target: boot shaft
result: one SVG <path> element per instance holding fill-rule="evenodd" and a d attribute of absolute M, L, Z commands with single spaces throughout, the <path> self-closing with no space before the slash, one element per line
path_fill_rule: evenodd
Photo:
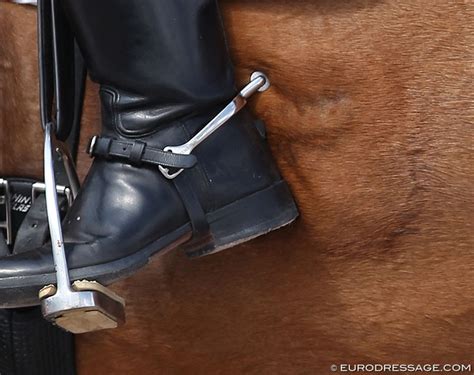
<path fill-rule="evenodd" d="M 146 264 L 152 255 L 179 247 L 191 256 L 200 256 L 223 250 L 269 232 L 293 221 L 298 213 L 288 187 L 281 178 L 267 147 L 263 124 L 244 109 L 232 117 L 188 154 L 184 152 L 171 152 L 167 146 L 179 146 L 188 141 L 214 117 L 234 94 L 232 71 L 216 2 L 207 0 L 62 0 L 93 78 L 101 85 L 103 125 L 102 136 L 92 138 L 89 151 L 95 158 L 78 195 L 63 221 L 64 241 L 70 274 L 73 279 L 90 279 L 107 284 L 127 276 Z M 56 282 L 50 243 L 20 256 L 11 256 L 0 260 L 0 305 L 24 306 L 37 300 L 38 290 L 45 284 Z"/>
<path fill-rule="evenodd" d="M 148 132 L 150 127 L 228 100 L 235 94 L 233 70 L 229 56 L 217 3 L 211 0 L 100 0 L 64 0 L 62 2 L 94 80 L 107 88 L 102 96 L 107 104 L 113 95 L 116 109 L 121 114 L 121 131 L 125 133 Z"/>

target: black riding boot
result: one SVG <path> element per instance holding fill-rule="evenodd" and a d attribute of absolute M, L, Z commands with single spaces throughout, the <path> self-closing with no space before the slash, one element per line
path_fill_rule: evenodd
<path fill-rule="evenodd" d="M 231 119 L 187 156 L 163 152 L 164 147 L 183 144 L 207 124 L 237 93 L 218 8 L 214 0 L 63 0 L 64 7 L 86 61 L 92 78 L 101 85 L 103 129 L 100 137 L 94 138 L 89 151 L 95 159 L 81 191 L 63 223 L 66 250 L 72 279 L 91 279 L 107 284 L 126 276 L 147 263 L 150 255 L 178 247 L 183 249 L 191 256 L 199 256 L 225 249 L 290 223 L 298 214 L 290 192 L 278 172 L 266 143 L 263 124 L 244 109 Z M 43 285 L 56 282 L 50 244 L 45 244 L 42 248 L 0 260 L 0 306 L 18 306 L 38 303 L 37 292 Z M 184 172 L 173 178 L 165 177 L 158 166 L 172 174 L 184 168 Z"/>

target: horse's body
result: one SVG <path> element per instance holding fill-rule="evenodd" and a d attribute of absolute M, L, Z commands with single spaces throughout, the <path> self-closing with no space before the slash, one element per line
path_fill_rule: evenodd
<path fill-rule="evenodd" d="M 267 124 L 271 148 L 297 199 L 302 217 L 289 227 L 233 249 L 198 260 L 190 260 L 178 252 L 163 255 L 133 277 L 114 286 L 127 300 L 128 324 L 121 329 L 79 336 L 76 344 L 81 374 L 184 373 L 325 374 L 333 363 L 474 363 L 474 260 L 472 227 L 472 159 L 474 7 L 470 1 L 429 2 L 365 1 L 234 1 L 223 2 L 224 17 L 241 84 L 255 68 L 268 72 L 274 87 L 251 103 Z M 41 175 L 41 132 L 38 116 L 34 9 L 0 2 L 0 174 Z M 89 85 L 83 123 L 83 142 L 98 129 L 99 113 L 95 84 Z M 89 160 L 82 152 L 78 165 L 84 176 Z"/>

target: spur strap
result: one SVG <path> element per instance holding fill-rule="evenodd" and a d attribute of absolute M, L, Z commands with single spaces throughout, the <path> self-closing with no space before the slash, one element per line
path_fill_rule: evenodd
<path fill-rule="evenodd" d="M 136 140 L 128 141 L 96 136 L 92 138 L 87 151 L 92 157 L 102 157 L 108 159 L 115 158 L 129 163 L 135 165 L 145 164 L 166 166 L 173 168 L 181 168 L 188 169 L 194 167 L 198 161 L 194 155 L 190 155 L 174 154 L 170 152 L 166 152 L 161 149 L 147 145 L 147 143 Z"/>
<path fill-rule="evenodd" d="M 191 154 L 178 154 L 170 152 L 154 147 L 148 145 L 144 142 L 136 140 L 121 140 L 104 137 L 94 136 L 90 142 L 87 151 L 91 157 L 99 157 L 107 159 L 116 159 L 134 166 L 139 166 L 143 164 L 182 170 L 189 170 L 197 165 L 197 157 Z M 177 178 L 173 179 L 173 183 L 179 195 L 188 214 L 193 230 L 193 240 L 201 239 L 209 235 L 209 225 L 203 208 L 198 198 L 193 190 L 192 183 L 185 172 Z"/>

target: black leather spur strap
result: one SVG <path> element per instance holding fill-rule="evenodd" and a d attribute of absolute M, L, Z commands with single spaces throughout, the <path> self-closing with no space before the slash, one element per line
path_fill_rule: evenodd
<path fill-rule="evenodd" d="M 212 241 L 212 235 L 210 231 L 210 227 L 205 213 L 196 195 L 193 190 L 191 182 L 188 175 L 185 172 L 173 179 L 174 185 L 179 194 L 189 216 L 193 231 L 193 236 L 192 238 L 193 242 L 207 242 Z"/>
<path fill-rule="evenodd" d="M 209 242 L 211 239 L 210 228 L 204 211 L 197 197 L 192 188 L 192 184 L 187 175 L 186 170 L 196 167 L 197 159 L 193 154 L 179 154 L 168 152 L 158 148 L 149 146 L 145 142 L 134 140 L 128 140 L 114 139 L 106 137 L 94 136 L 90 142 L 87 151 L 91 157 L 99 157 L 107 159 L 115 159 L 135 166 L 148 165 L 166 167 L 176 170 L 183 169 L 184 171 L 173 179 L 173 183 L 182 200 L 188 214 L 193 230 L 193 242 Z"/>
<path fill-rule="evenodd" d="M 54 113 L 56 118 L 58 138 L 69 146 L 72 156 L 76 155 L 79 137 L 79 132 L 86 73 L 84 62 L 63 15 L 58 1 L 50 0 L 38 2 L 38 27 L 40 75 L 42 95 L 41 115 L 50 118 Z M 32 374 L 59 375 L 75 374 L 74 336 L 52 325 L 43 319 L 40 307 L 0 310 L 0 375 L 28 375 Z M 48 229 L 44 193 L 40 184 L 30 179 L 18 178 L 0 178 L 0 224 L 6 222 L 8 216 L 10 227 L 10 233 L 0 225 L 0 256 L 24 252 L 44 244 L 48 237 Z M 59 185 L 67 185 L 67 176 L 64 170 L 62 161 L 60 157 L 54 162 L 58 165 L 56 180 Z M 59 195 L 63 214 L 67 209 L 68 197 Z M 56 12 L 56 17 L 52 17 L 52 12 Z"/>
<path fill-rule="evenodd" d="M 152 147 L 141 141 L 135 140 L 130 140 L 116 139 L 98 136 L 94 136 L 90 142 L 87 151 L 91 157 L 99 157 L 107 159 L 115 159 L 135 166 L 148 165 L 166 167 L 176 170 L 183 169 L 184 171 L 175 178 L 173 178 L 173 183 L 180 196 L 188 214 L 193 230 L 193 242 L 209 242 L 211 239 L 210 228 L 204 211 L 197 197 L 192 188 L 192 184 L 187 175 L 186 171 L 196 166 L 197 162 L 197 158 L 191 154 L 179 154 L 165 151 L 156 147 Z"/>
<path fill-rule="evenodd" d="M 94 136 L 91 140 L 87 152 L 94 157 L 102 157 L 108 159 L 113 158 L 122 160 L 134 165 L 149 164 L 158 166 L 159 165 L 173 168 L 184 169 L 192 168 L 197 162 L 197 158 L 193 155 L 176 154 L 164 151 L 160 149 L 148 146 L 145 142 L 129 140 L 131 141 L 120 140 L 104 137 Z"/>

